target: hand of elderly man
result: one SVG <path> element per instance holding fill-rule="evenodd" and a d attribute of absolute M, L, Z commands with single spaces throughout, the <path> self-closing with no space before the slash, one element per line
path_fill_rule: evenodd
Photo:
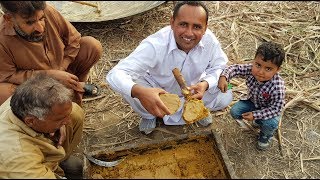
<path fill-rule="evenodd" d="M 63 143 L 66 139 L 66 128 L 64 124 L 59 130 L 60 131 L 53 132 L 55 133 L 50 133 L 50 137 L 54 139 L 52 140 L 55 142 L 57 142 L 56 146 L 58 149 L 61 145 L 62 146 Z"/>

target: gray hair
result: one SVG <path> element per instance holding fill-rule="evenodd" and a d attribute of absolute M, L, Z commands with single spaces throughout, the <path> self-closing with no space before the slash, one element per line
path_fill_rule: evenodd
<path fill-rule="evenodd" d="M 60 104 L 72 101 L 73 95 L 73 91 L 69 89 L 62 84 L 57 80 L 43 73 L 39 73 L 18 86 L 13 95 L 11 99 L 10 104 L 12 111 L 18 118 L 23 119 L 28 115 L 36 117 L 40 120 L 44 120 L 44 117 L 50 112 L 52 107 L 56 104 Z"/>

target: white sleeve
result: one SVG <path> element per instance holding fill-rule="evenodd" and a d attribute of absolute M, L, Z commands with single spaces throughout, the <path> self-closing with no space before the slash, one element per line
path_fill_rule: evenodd
<path fill-rule="evenodd" d="M 222 49 L 220 42 L 217 39 L 215 35 L 211 32 L 209 34 L 213 41 L 211 46 L 212 46 L 210 51 L 212 51 L 212 58 L 210 61 L 210 63 L 206 69 L 206 76 L 200 79 L 202 80 L 200 81 L 205 80 L 207 81 L 209 85 L 209 89 L 213 87 L 216 87 L 218 84 L 219 77 L 225 67 L 227 66 L 228 58 L 227 56 Z"/>
<path fill-rule="evenodd" d="M 110 70 L 106 77 L 106 80 L 114 91 L 130 96 L 131 96 L 131 92 L 132 86 L 136 84 L 134 81 L 145 74 L 147 71 L 156 65 L 156 52 L 154 46 L 150 43 L 146 41 L 143 41 L 129 56 L 122 60 L 114 67 Z"/>

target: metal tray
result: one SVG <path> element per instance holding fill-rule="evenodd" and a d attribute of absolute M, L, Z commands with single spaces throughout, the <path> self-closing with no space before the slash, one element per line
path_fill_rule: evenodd
<path fill-rule="evenodd" d="M 218 134 L 215 131 L 212 130 L 208 131 L 200 131 L 195 133 L 189 134 L 185 134 L 174 137 L 158 140 L 154 140 L 141 143 L 137 144 L 129 144 L 106 151 L 102 150 L 96 151 L 88 154 L 98 159 L 106 161 L 110 161 L 128 156 L 130 154 L 134 154 L 137 156 L 143 156 L 147 152 L 153 151 L 157 149 L 166 150 L 176 146 L 192 142 L 196 142 L 204 140 L 212 145 L 210 145 L 215 153 L 215 158 L 219 160 L 222 167 L 223 178 L 232 179 L 237 179 L 238 177 L 236 176 L 226 152 L 223 147 L 222 142 Z M 92 168 L 98 167 L 94 165 L 84 156 L 84 179 L 92 179 L 91 167 Z M 112 171 L 113 167 L 107 167 L 108 171 Z M 162 178 L 171 178 L 169 177 L 159 177 Z M 109 177 L 112 178 L 118 178 L 116 177 Z M 128 177 L 131 178 L 136 178 L 136 177 Z M 216 178 L 222 178 L 220 176 Z M 142 177 L 137 177 L 138 179 Z"/>

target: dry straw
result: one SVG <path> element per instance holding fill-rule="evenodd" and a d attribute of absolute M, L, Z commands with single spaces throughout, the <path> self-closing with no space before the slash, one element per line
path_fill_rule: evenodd
<path fill-rule="evenodd" d="M 260 152 L 255 149 L 256 133 L 241 131 L 228 113 L 230 108 L 217 112 L 211 112 L 214 116 L 214 123 L 211 128 L 215 129 L 221 136 L 226 150 L 238 176 L 242 178 L 320 178 L 319 162 L 320 150 L 320 102 L 319 98 L 320 56 L 320 6 L 319 2 L 281 1 L 272 2 L 242 1 L 211 1 L 205 3 L 209 6 L 210 16 L 208 26 L 216 35 L 230 60 L 229 64 L 238 63 L 248 63 L 253 57 L 256 49 L 262 41 L 272 41 L 282 44 L 286 52 L 286 60 L 282 67 L 280 74 L 285 80 L 286 90 L 286 105 L 282 115 L 280 128 L 274 139 L 272 147 L 267 152 Z M 138 130 L 139 117 L 126 102 L 105 83 L 105 74 L 122 59 L 131 53 L 144 38 L 168 24 L 172 11 L 172 2 L 168 2 L 148 12 L 121 20 L 107 22 L 87 24 L 74 24 L 83 35 L 92 35 L 102 42 L 104 50 L 103 57 L 91 72 L 91 80 L 103 86 L 103 96 L 95 99 L 86 100 L 85 105 L 86 115 L 84 145 L 89 152 L 101 148 L 112 148 L 124 144 L 174 136 L 178 134 L 197 131 L 203 127 L 196 124 L 180 127 L 165 126 L 159 121 L 157 125 L 160 126 L 152 136 L 144 136 Z M 243 79 L 235 79 L 230 82 L 234 85 L 234 101 L 231 105 L 246 94 L 246 87 Z M 277 146 L 281 147 L 280 152 Z"/>

